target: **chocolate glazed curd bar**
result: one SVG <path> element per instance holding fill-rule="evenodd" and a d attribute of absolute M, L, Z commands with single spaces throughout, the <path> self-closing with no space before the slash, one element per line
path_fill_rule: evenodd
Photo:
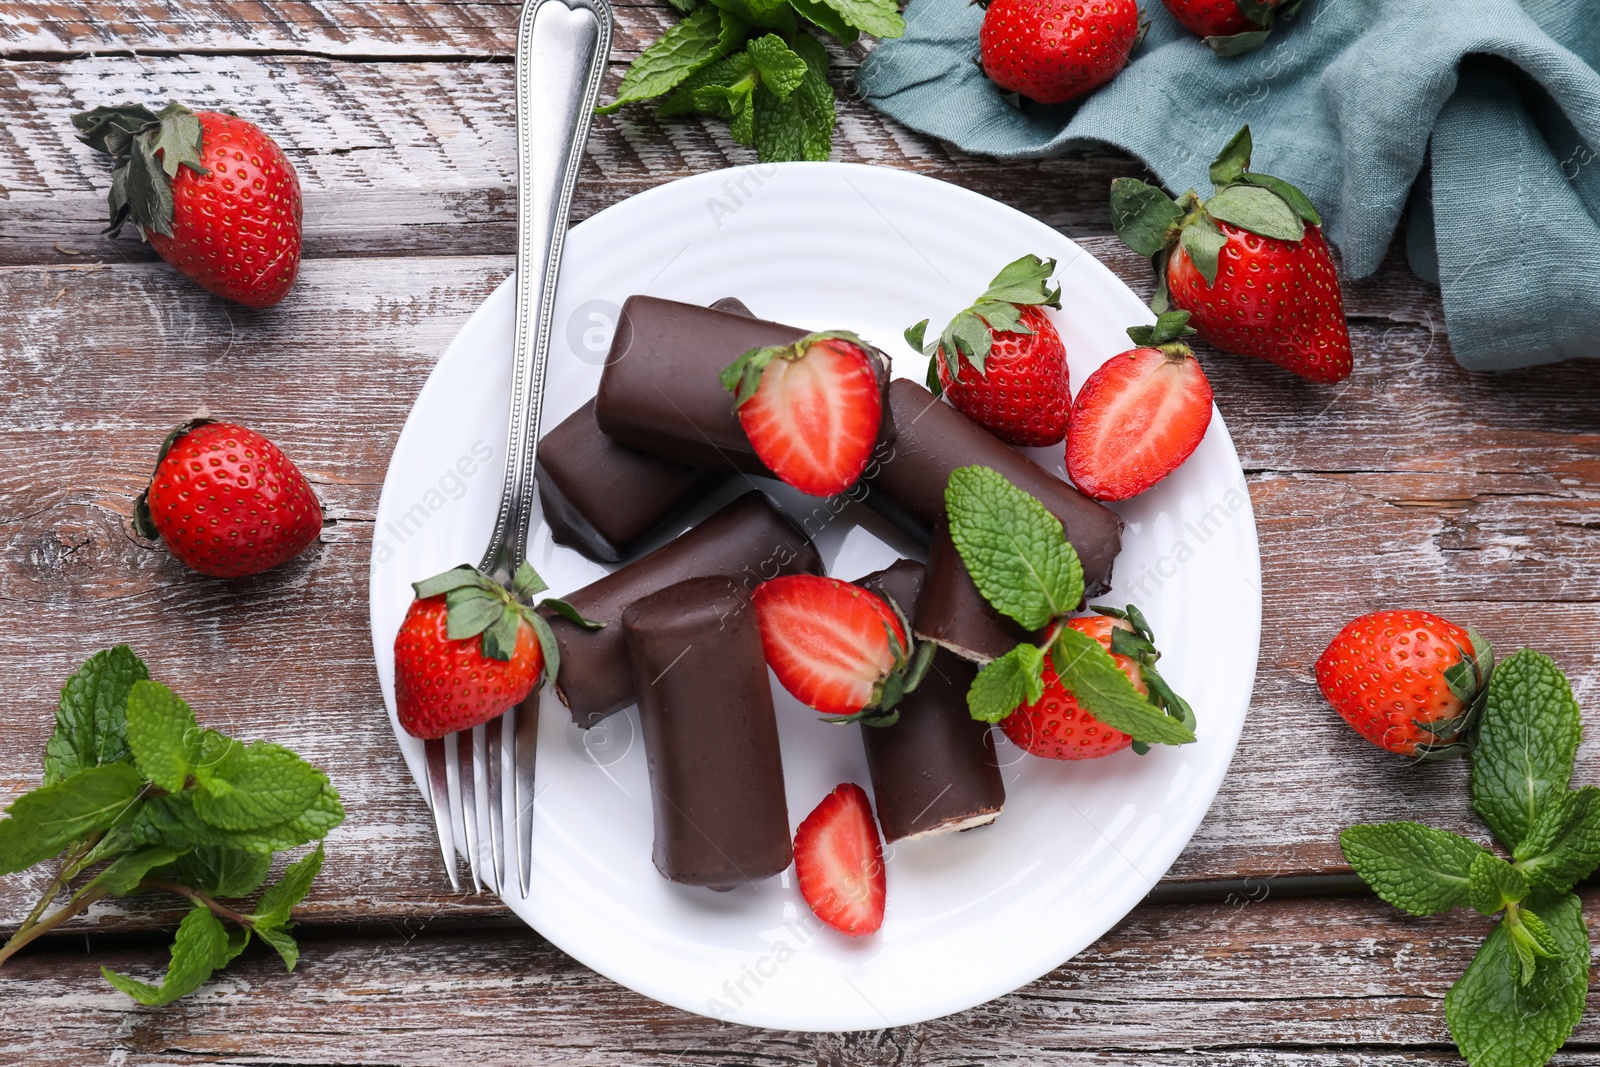
<path fill-rule="evenodd" d="M 599 427 L 593 398 L 541 438 L 534 470 L 543 514 L 551 528 L 553 540 L 602 562 L 617 562 L 632 555 L 637 545 L 673 516 L 723 482 L 731 471 L 703 469 L 663 460 L 611 440 Z M 710 306 L 726 312 L 751 318 L 748 308 L 736 298 L 724 298 Z"/>
<path fill-rule="evenodd" d="M 973 663 L 941 648 L 918 688 L 901 700 L 899 720 L 887 727 L 860 726 L 879 823 L 888 842 L 972 828 L 992 822 L 1003 808 L 1005 792 L 990 725 L 970 718 L 965 696 L 979 667 Z M 908 616 L 918 609 L 919 592 L 923 594 L 924 566 L 902 559 L 891 566 L 861 579 L 856 583 L 893 599 Z"/>
<path fill-rule="evenodd" d="M 597 393 L 596 412 L 599 428 L 612 439 L 656 457 L 691 466 L 771 476 L 751 446 L 733 409 L 733 396 L 721 387 L 719 373 L 751 348 L 792 344 L 808 331 L 731 312 L 636 294 L 624 303 Z M 894 428 L 886 398 L 879 436 L 880 444 L 892 440 Z M 887 359 L 876 362 L 880 384 L 888 390 Z"/>
<path fill-rule="evenodd" d="M 734 579 L 746 600 L 759 583 L 782 574 L 822 573 L 822 562 L 813 543 L 759 491 L 744 494 L 674 540 L 563 598 L 586 618 L 607 624 L 600 630 L 588 630 L 546 610 L 562 658 L 554 688 L 578 725 L 586 728 L 635 701 L 633 677 L 627 669 L 621 619 L 626 609 L 638 600 L 685 579 L 715 575 Z"/>
<path fill-rule="evenodd" d="M 663 877 L 676 882 L 724 891 L 780 873 L 791 863 L 792 854 L 776 719 L 756 613 L 738 579 L 719 576 L 691 579 L 660 590 L 634 603 L 623 613 L 621 623 L 638 700 L 652 796 L 654 823 L 653 860 Z"/>
<path fill-rule="evenodd" d="M 929 543 L 933 525 L 946 514 L 944 492 L 951 470 L 968 465 L 989 466 L 1038 499 L 1063 523 L 1067 539 L 1075 548 L 1082 563 L 1087 596 L 1095 596 L 1109 590 L 1113 560 L 1120 550 L 1121 518 L 1007 445 L 914 382 L 896 378 L 889 387 L 888 399 L 897 434 L 891 450 L 868 470 L 866 502 L 923 544 Z"/>

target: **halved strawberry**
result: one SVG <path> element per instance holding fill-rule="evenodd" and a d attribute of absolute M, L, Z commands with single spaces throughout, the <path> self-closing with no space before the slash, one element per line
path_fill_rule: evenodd
<path fill-rule="evenodd" d="M 766 659 L 785 689 L 807 706 L 845 720 L 870 720 L 879 725 L 891 725 L 899 715 L 895 705 L 920 682 L 932 654 L 913 654 L 907 636 L 911 629 L 897 607 L 870 591 L 837 579 L 811 575 L 793 575 L 768 580 L 755 588 L 754 599 Z"/>
<path fill-rule="evenodd" d="M 1187 326 L 1188 312 L 1170 311 L 1162 315 L 1155 326 L 1130 327 L 1127 334 L 1140 346 L 1110 358 L 1087 379 L 1074 402 L 1066 446 L 1067 471 L 1079 491 L 1104 502 L 1124 499 L 1143 492 L 1170 474 L 1192 454 L 1206 433 L 1212 414 L 1212 388 L 1191 349 L 1178 338 L 1196 332 Z"/>
<path fill-rule="evenodd" d="M 793 847 L 797 878 L 801 894 L 818 918 L 835 929 L 852 936 L 868 936 L 882 926 L 886 897 L 886 878 L 881 842 L 868 798 L 860 786 L 846 782 L 834 788 L 799 826 Z"/>
<path fill-rule="evenodd" d="M 854 334 L 835 331 L 808 335 L 790 345 L 750 350 L 721 372 L 722 387 L 735 394 L 735 410 L 757 456 L 781 480 L 810 495 L 830 496 L 849 488 L 865 470 L 879 431 L 882 414 L 882 395 L 875 362 L 885 358 Z"/>

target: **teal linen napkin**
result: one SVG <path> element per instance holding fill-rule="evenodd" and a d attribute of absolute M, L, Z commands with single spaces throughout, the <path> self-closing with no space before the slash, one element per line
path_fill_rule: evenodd
<path fill-rule="evenodd" d="M 1409 201 L 1407 250 L 1416 273 L 1440 285 L 1455 357 L 1469 369 L 1504 369 L 1600 354 L 1593 339 L 1600 330 L 1600 53 L 1600 1 L 1577 0 L 1306 0 L 1297 14 L 1280 20 L 1265 46 L 1237 58 L 1220 58 L 1176 23 L 1157 0 L 1139 0 L 1152 22 L 1149 35 L 1121 75 L 1082 102 L 1052 107 L 1010 104 L 973 63 L 982 10 L 964 0 L 912 0 L 905 37 L 879 44 L 858 73 L 858 87 L 868 102 L 903 123 L 977 154 L 1030 159 L 1103 143 L 1138 156 L 1174 195 L 1192 187 L 1208 194 L 1207 164 L 1241 124 L 1250 124 L 1256 149 L 1251 168 L 1295 182 L 1318 204 L 1347 276 L 1364 277 L 1376 271 Z"/>

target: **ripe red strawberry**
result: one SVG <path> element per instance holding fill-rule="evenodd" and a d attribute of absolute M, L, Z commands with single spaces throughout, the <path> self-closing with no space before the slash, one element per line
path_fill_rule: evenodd
<path fill-rule="evenodd" d="M 807 706 L 845 721 L 869 720 L 881 725 L 891 725 L 899 715 L 895 705 L 920 682 L 932 654 L 912 656 L 908 639 L 910 628 L 896 606 L 862 587 L 825 576 L 798 575 L 775 578 L 756 586 L 754 599 L 766 660 L 786 690 Z"/>
<path fill-rule="evenodd" d="M 114 236 L 130 220 L 163 259 L 210 292 L 252 307 L 268 307 L 281 301 L 295 281 L 300 261 L 302 204 L 296 172 L 278 145 L 254 123 L 225 113 L 191 110 L 172 102 L 157 115 L 140 105 L 100 107 L 73 117 L 80 139 L 117 161 L 110 194 L 110 224 L 106 232 Z"/>
<path fill-rule="evenodd" d="M 1299 5 L 1297 0 L 1207 0 L 1164 0 L 1165 5 L 1179 23 L 1202 38 L 1218 55 L 1236 55 L 1260 45 L 1266 38 L 1277 15 L 1287 14 Z"/>
<path fill-rule="evenodd" d="M 1094 759 L 1110 755 L 1134 744 L 1131 736 L 1111 728 L 1094 718 L 1062 684 L 1048 656 L 1044 666 L 1045 692 L 1039 701 L 1024 704 L 999 723 L 1010 740 L 1033 755 L 1060 760 Z M 1095 639 L 1109 652 L 1114 627 L 1131 631 L 1135 628 L 1125 620 L 1096 615 L 1068 620 L 1067 625 Z M 1141 665 L 1129 656 L 1112 653 L 1112 657 L 1140 693 L 1147 695 L 1149 690 L 1142 676 Z"/>
<path fill-rule="evenodd" d="M 1247 126 L 1232 139 L 1210 167 L 1216 193 L 1203 203 L 1192 189 L 1174 202 L 1158 189 L 1135 179 L 1118 179 L 1112 186 L 1113 223 L 1119 235 L 1136 251 L 1155 258 L 1157 274 L 1156 310 L 1165 311 L 1169 305 L 1191 312 L 1191 324 L 1205 341 L 1227 351 L 1264 358 L 1314 382 L 1329 383 L 1347 378 L 1352 369 L 1351 344 L 1337 275 L 1320 229 L 1320 217 L 1306 196 L 1288 182 L 1247 171 L 1252 144 Z"/>
<path fill-rule="evenodd" d="M 886 900 L 886 877 L 880 837 L 867 796 L 858 785 L 847 783 L 838 786 L 800 823 L 793 846 L 796 874 L 801 894 L 818 918 L 828 925 L 850 936 L 865 936 L 875 933 L 882 925 Z"/>
<path fill-rule="evenodd" d="M 1141 493 L 1166 477 L 1190 456 L 1203 438 L 1212 416 L 1212 388 L 1191 349 L 1179 339 L 1195 331 L 1187 326 L 1188 312 L 1176 311 L 1163 314 L 1155 326 L 1131 327 L 1127 332 L 1139 347 L 1112 357 L 1089 377 L 1075 398 L 1066 449 L 1067 470 L 1077 488 L 1091 497 L 1104 501 L 1120 500 Z"/>
<path fill-rule="evenodd" d="M 1358 617 L 1344 627 L 1318 659 L 1315 668 L 1318 685 L 1330 705 L 1364 738 L 1389 751 L 1426 760 L 1462 755 L 1469 751 L 1484 707 L 1493 661 L 1491 645 L 1471 627 L 1465 629 L 1426 611 L 1385 610 Z"/>
<path fill-rule="evenodd" d="M 930 357 L 927 386 L 937 396 L 942 390 L 957 409 L 1007 443 L 1018 446 L 1044 446 L 1060 442 L 1066 436 L 1071 397 L 1065 348 L 1044 307 L 1060 308 L 1060 288 L 1048 288 L 1056 263 L 1029 254 L 1004 267 L 976 303 L 953 318 L 934 343 L 924 344 L 927 319 L 911 327 L 904 333 L 908 343 Z"/>
<path fill-rule="evenodd" d="M 1044 104 L 1064 103 L 1109 82 L 1126 64 L 1143 33 L 1135 0 L 991 0 L 987 4 L 979 35 L 980 68 L 998 87 Z"/>
<path fill-rule="evenodd" d="M 179 425 L 162 444 L 152 479 L 135 503 L 134 527 L 142 537 L 162 539 L 174 556 L 192 569 L 211 576 L 230 578 L 259 573 L 297 556 L 318 537 L 323 521 L 319 501 L 298 468 L 269 439 L 238 425 L 199 418 Z"/>
<path fill-rule="evenodd" d="M 528 601 L 547 587 L 527 562 L 523 562 L 509 590 L 474 567 L 463 565 L 413 585 L 415 595 L 395 640 L 395 694 L 399 723 L 408 733 L 429 740 L 488 721 L 524 700 L 547 666 L 552 677 L 560 670 L 559 652 L 547 621 L 534 608 L 551 607 L 578 624 L 598 628 L 562 601 L 547 599 L 535 606 Z"/>
<path fill-rule="evenodd" d="M 879 432 L 882 413 L 882 394 L 877 362 L 885 358 L 854 334 L 835 331 L 809 335 L 787 346 L 750 350 L 721 372 L 722 386 L 735 394 L 735 411 L 757 456 L 780 479 L 807 494 L 826 497 L 846 490 L 866 468 Z"/>

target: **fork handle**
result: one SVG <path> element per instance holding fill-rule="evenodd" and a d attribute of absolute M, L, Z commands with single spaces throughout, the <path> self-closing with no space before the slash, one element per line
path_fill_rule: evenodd
<path fill-rule="evenodd" d="M 536 492 L 534 467 L 551 333 L 551 319 L 570 206 L 609 51 L 614 20 L 608 0 L 526 0 L 519 23 L 516 59 L 517 155 L 517 287 L 513 379 L 504 483 L 494 530 L 480 566 L 484 572 L 507 585 L 526 555 L 529 524 Z"/>

